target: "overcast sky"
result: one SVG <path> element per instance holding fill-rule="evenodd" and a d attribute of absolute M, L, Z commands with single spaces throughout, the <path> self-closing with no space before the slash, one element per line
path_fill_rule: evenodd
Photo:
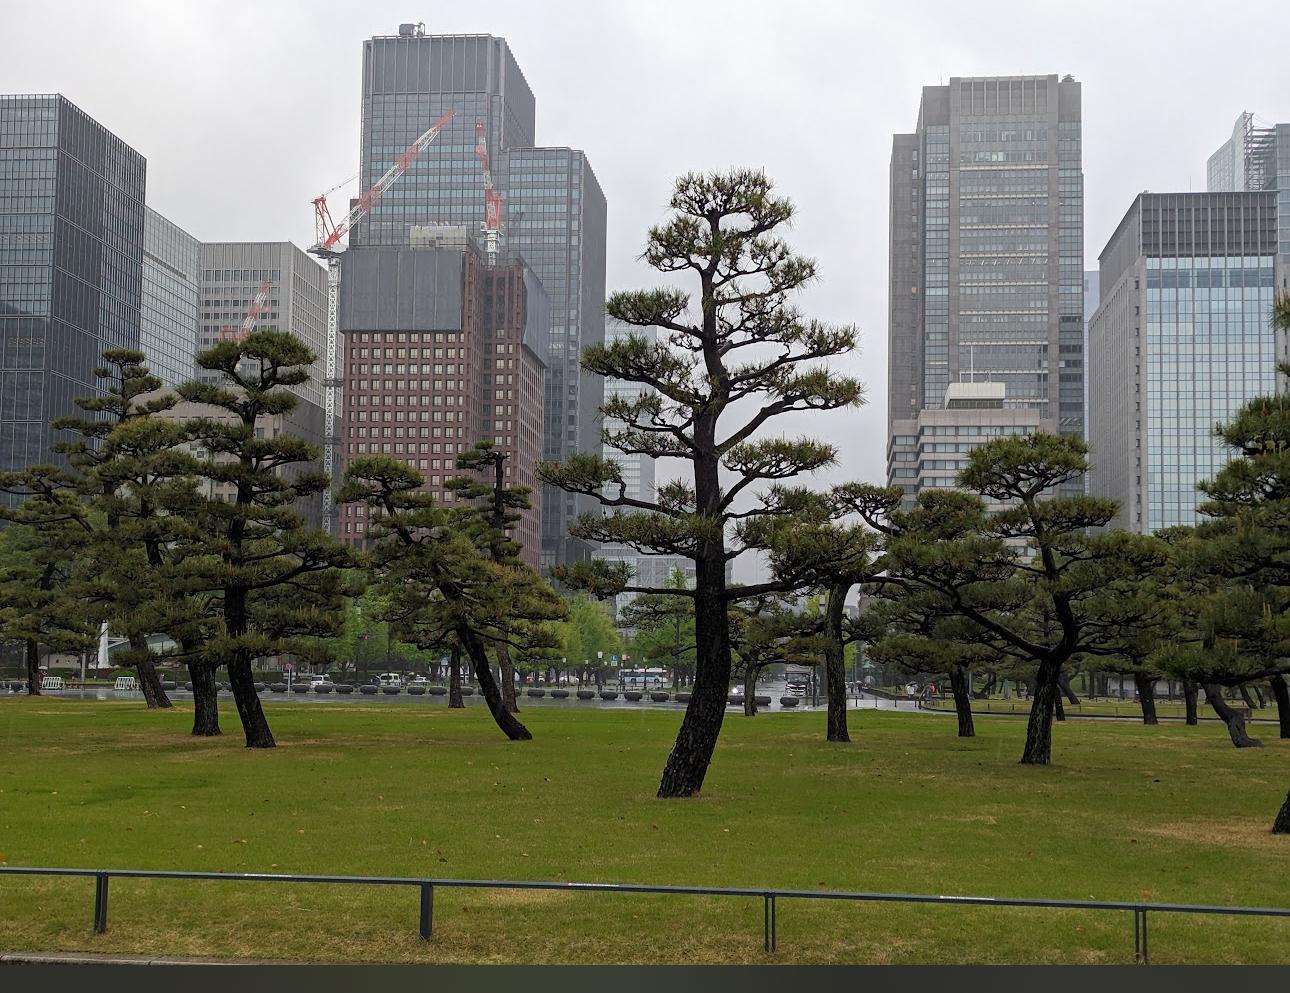
<path fill-rule="evenodd" d="M 918 2 L 886 4 L 816 0 L 657 0 L 653 2 L 522 0 L 363 1 L 117 0 L 110 2 L 0 0 L 0 92 L 60 92 L 147 156 L 149 204 L 201 239 L 312 241 L 312 197 L 358 171 L 361 41 L 422 20 L 428 33 L 488 33 L 506 37 L 537 99 L 537 142 L 585 148 L 609 203 L 608 289 L 648 285 L 651 275 L 637 261 L 646 227 L 661 218 L 672 178 L 687 170 L 760 165 L 797 204 L 794 246 L 819 260 L 821 279 L 801 301 L 809 314 L 860 327 L 863 349 L 847 363 L 870 387 L 867 408 L 811 417 L 808 429 L 842 445 L 836 478 L 884 479 L 888 169 L 892 133 L 914 129 L 921 87 L 956 76 L 1070 73 L 1083 83 L 1086 259 L 1090 268 L 1136 192 L 1204 190 L 1206 157 L 1228 136 L 1238 112 L 1249 109 L 1270 122 L 1290 118 L 1290 14 L 1282 1 L 1244 0 L 1240 5 L 1183 2 Z"/>

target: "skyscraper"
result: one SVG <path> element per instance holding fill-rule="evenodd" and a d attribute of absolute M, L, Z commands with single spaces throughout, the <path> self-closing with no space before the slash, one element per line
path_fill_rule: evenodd
<path fill-rule="evenodd" d="M 199 324 L 201 265 L 201 245 L 196 239 L 154 210 L 147 208 L 145 213 L 140 350 L 144 352 L 150 372 L 161 380 L 163 385 L 172 387 L 193 379 Z"/>
<path fill-rule="evenodd" d="M 73 400 L 100 392 L 94 371 L 105 348 L 139 348 L 143 270 L 145 158 L 60 95 L 0 96 L 0 318 L 0 470 L 13 470 L 50 460 L 51 419 L 78 412 Z"/>
<path fill-rule="evenodd" d="M 523 258 L 543 285 L 551 306 L 549 351 L 546 357 L 546 407 L 543 424 L 545 458 L 561 459 L 575 451 L 599 448 L 594 419 L 601 397 L 599 380 L 581 375 L 577 360 L 583 347 L 604 338 L 605 201 L 585 154 L 575 149 L 536 147 L 534 96 L 505 40 L 488 35 L 425 35 L 419 25 L 404 25 L 397 36 L 380 36 L 364 41 L 360 182 L 369 187 L 418 136 L 447 111 L 456 116 L 352 233 L 351 246 L 407 246 L 414 226 L 449 224 L 480 230 L 485 210 L 483 170 L 476 152 L 477 126 L 481 126 L 496 188 L 503 198 L 503 248 Z M 566 537 L 570 516 L 585 505 L 549 488 L 543 494 L 542 565 L 547 566 L 587 552 Z"/>
<path fill-rule="evenodd" d="M 259 330 L 284 330 L 294 335 L 315 353 L 316 358 L 310 369 L 310 380 L 292 389 L 306 403 L 322 408 L 325 365 L 327 305 L 327 271 L 310 256 L 290 242 L 210 242 L 201 245 L 201 316 L 198 346 L 199 352 L 219 342 L 224 328 L 238 329 L 265 281 L 269 283 L 267 302 L 255 327 Z M 219 382 L 220 375 L 194 370 L 199 380 Z M 309 440 L 321 444 L 321 436 Z"/>
<path fill-rule="evenodd" d="M 1266 124 L 1259 121 L 1252 113 L 1244 112 L 1238 116 L 1229 139 L 1207 160 L 1207 188 L 1208 192 L 1277 191 L 1279 218 L 1278 254 L 1290 257 L 1290 123 Z"/>
<path fill-rule="evenodd" d="M 1236 193 L 1140 194 L 1136 198 L 1100 256 L 1100 305 L 1089 327 L 1090 494 L 1117 500 L 1121 510 L 1110 526 L 1142 533 L 1197 522 L 1198 482 L 1212 478 L 1233 455 L 1214 434 L 1214 425 L 1228 420 L 1247 400 L 1275 390 L 1276 362 L 1286 354 L 1269 322 L 1274 293 L 1286 291 L 1285 261 L 1277 256 L 1277 193 L 1268 191 Z"/>
<path fill-rule="evenodd" d="M 924 87 L 916 132 L 894 136 L 891 166 L 889 325 L 890 374 L 888 466 L 890 484 L 902 486 L 911 502 L 919 489 L 917 440 L 922 411 L 951 409 L 950 386 L 962 382 L 1003 384 L 1002 410 L 1028 410 L 1027 420 L 1046 430 L 1082 436 L 1084 427 L 1083 312 L 1083 180 L 1081 164 L 1081 88 L 1072 77 L 1044 76 L 952 78 L 946 86 Z"/>

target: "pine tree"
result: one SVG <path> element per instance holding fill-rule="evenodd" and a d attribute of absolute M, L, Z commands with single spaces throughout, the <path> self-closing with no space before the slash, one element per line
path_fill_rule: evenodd
<path fill-rule="evenodd" d="M 697 299 L 676 287 L 614 294 L 606 304 L 609 315 L 635 327 L 660 329 L 660 341 L 633 335 L 609 345 L 593 345 L 583 353 L 584 370 L 650 387 L 637 397 L 610 397 L 600 409 L 605 418 L 603 442 L 622 454 L 677 459 L 687 476 L 659 487 L 654 500 L 628 497 L 618 464 L 597 454 L 580 454 L 559 465 L 545 465 L 539 473 L 546 484 L 595 499 L 612 513 L 584 515 L 571 528 L 572 535 L 695 560 L 695 588 L 682 594 L 695 600 L 696 676 L 690 701 L 657 790 L 660 797 L 689 797 L 700 791 L 721 730 L 732 667 L 729 608 L 736 601 L 782 588 L 778 581 L 737 588 L 726 584 L 726 567 L 749 547 L 733 530 L 737 522 L 783 512 L 791 499 L 776 484 L 833 463 L 835 446 L 808 439 L 761 437 L 784 414 L 850 407 L 863 401 L 861 383 L 830 371 L 823 360 L 850 352 L 857 342 L 854 327 L 831 327 L 804 317 L 789 298 L 817 275 L 815 262 L 794 254 L 777 233 L 792 220 L 793 207 L 760 171 L 738 171 L 725 174 L 687 175 L 677 181 L 671 201 L 672 219 L 649 232 L 644 259 L 661 273 L 686 275 L 698 283 Z M 570 567 L 557 573 L 563 581 L 607 595 L 665 590 L 633 583 L 626 571 L 601 564 Z M 761 483 L 772 484 L 764 494 L 751 489 Z"/>
<path fill-rule="evenodd" d="M 348 466 L 339 500 L 363 503 L 368 509 L 370 549 L 367 556 L 380 591 L 389 599 L 385 616 L 405 640 L 426 648 L 456 639 L 468 656 L 481 692 L 497 725 L 510 740 L 528 740 L 533 736 L 505 705 L 488 656 L 489 647 L 533 645 L 544 638 L 548 623 L 564 617 L 563 603 L 534 571 L 515 562 L 497 564 L 488 549 L 495 536 L 491 527 L 483 526 L 479 515 L 469 508 L 446 509 L 423 490 L 424 480 L 416 470 L 394 458 L 374 456 L 355 460 Z"/>
<path fill-rule="evenodd" d="M 209 407 L 210 414 L 185 421 L 189 438 L 201 449 L 195 473 L 209 484 L 209 494 L 181 509 L 190 535 L 179 550 L 177 580 L 188 593 L 213 592 L 217 624 L 199 652 L 206 671 L 225 665 L 248 747 L 267 748 L 276 745 L 255 689 L 252 666 L 255 659 L 291 652 L 300 639 L 335 635 L 342 628 L 344 597 L 356 592 L 348 571 L 356 562 L 350 551 L 320 531 L 308 528 L 296 503 L 320 493 L 330 482 L 315 468 L 319 449 L 296 436 L 258 437 L 268 419 L 294 410 L 298 401 L 288 388 L 306 382 L 313 353 L 293 335 L 277 331 L 256 331 L 239 341 L 223 341 L 198 355 L 199 367 L 221 374 L 222 384 L 188 383 L 178 389 L 183 399 Z M 230 499 L 219 499 L 219 488 L 225 488 Z"/>

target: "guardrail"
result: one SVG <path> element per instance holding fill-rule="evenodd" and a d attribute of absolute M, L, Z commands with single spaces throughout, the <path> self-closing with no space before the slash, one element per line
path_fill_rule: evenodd
<path fill-rule="evenodd" d="M 0 875 L 94 877 L 93 932 L 107 932 L 109 884 L 111 878 L 166 879 L 340 885 L 405 886 L 419 888 L 420 897 L 418 930 L 421 939 L 432 939 L 435 888 L 595 892 L 752 898 L 763 900 L 764 949 L 768 954 L 777 951 L 777 903 L 779 899 L 1036 908 L 1133 913 L 1135 962 L 1149 964 L 1148 912 L 1155 913 L 1274 917 L 1290 918 L 1290 908 L 1280 908 L 1027 898 L 745 888 L 541 881 L 522 881 L 366 876 L 232 873 L 170 870 L 90 869 L 0 866 Z"/>

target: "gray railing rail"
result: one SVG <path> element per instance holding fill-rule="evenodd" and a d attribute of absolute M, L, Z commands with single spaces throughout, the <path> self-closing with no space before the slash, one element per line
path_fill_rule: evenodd
<path fill-rule="evenodd" d="M 849 891 L 825 891 L 740 887 L 731 888 L 623 883 L 488 880 L 447 878 L 274 873 L 270 874 L 169 870 L 59 868 L 0 866 L 0 875 L 31 876 L 91 877 L 95 880 L 93 923 L 95 934 L 107 931 L 109 879 L 114 878 L 160 879 L 342 885 L 405 886 L 420 888 L 419 935 L 428 941 L 432 936 L 434 888 L 592 892 L 756 898 L 763 900 L 764 951 L 777 951 L 777 900 L 785 899 L 1061 909 L 1072 910 L 1133 912 L 1135 962 L 1149 964 L 1147 913 L 1159 913 L 1290 918 L 1290 908 L 1281 908 L 1119 901 L 885 893 Z"/>

